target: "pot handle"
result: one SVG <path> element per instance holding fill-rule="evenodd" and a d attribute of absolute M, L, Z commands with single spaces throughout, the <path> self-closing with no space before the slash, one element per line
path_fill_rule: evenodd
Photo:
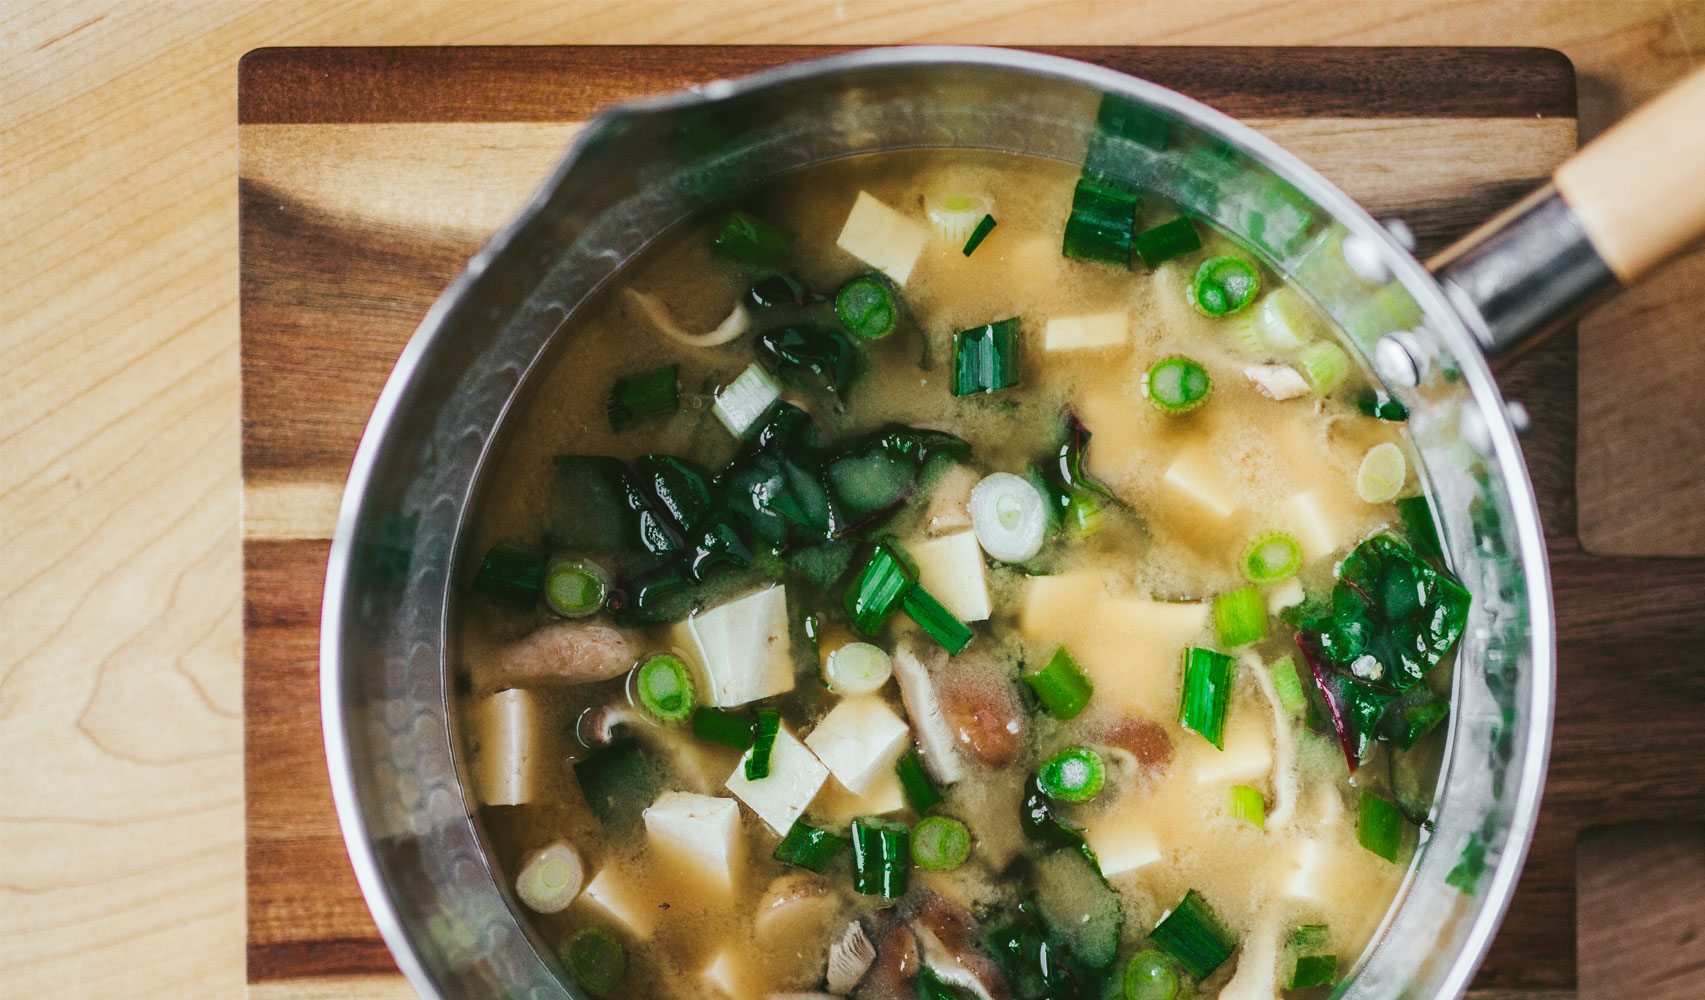
<path fill-rule="evenodd" d="M 1552 182 L 1497 216 L 1428 264 L 1489 355 L 1510 354 L 1571 320 L 1620 287 L 1634 283 L 1705 233 L 1705 73 L 1702 69 L 1595 139 L 1555 171 Z"/>

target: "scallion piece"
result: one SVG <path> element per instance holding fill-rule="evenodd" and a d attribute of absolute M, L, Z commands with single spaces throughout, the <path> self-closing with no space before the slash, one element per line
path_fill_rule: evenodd
<path fill-rule="evenodd" d="M 970 855 L 971 835 L 966 825 L 959 820 L 944 816 L 929 816 L 919 822 L 912 831 L 912 856 L 917 866 L 928 871 L 947 871 L 960 867 Z"/>
<path fill-rule="evenodd" d="M 1153 268 L 1166 261 L 1201 248 L 1200 237 L 1192 222 L 1186 217 L 1181 216 L 1138 233 L 1133 239 L 1132 248 L 1135 255 L 1149 268 Z"/>
<path fill-rule="evenodd" d="M 747 781 L 757 781 L 768 777 L 770 772 L 770 759 L 780 726 L 780 714 L 776 709 L 762 708 L 758 711 L 752 731 L 752 745 L 744 765 L 744 773 Z"/>
<path fill-rule="evenodd" d="M 742 438 L 767 413 L 780 397 L 780 387 L 766 369 L 755 361 L 730 383 L 715 393 L 712 411 L 720 423 L 736 438 Z"/>
<path fill-rule="evenodd" d="M 844 596 L 845 610 L 854 629 L 868 637 L 877 635 L 916 582 L 915 573 L 892 546 L 884 542 L 877 544 L 872 554 Z"/>
<path fill-rule="evenodd" d="M 565 938 L 559 948 L 559 957 L 577 983 L 588 992 L 596 996 L 608 995 L 620 983 L 626 971 L 627 959 L 625 948 L 612 934 L 600 928 L 591 927 L 580 930 Z"/>
<path fill-rule="evenodd" d="M 1286 989 L 1299 990 L 1332 985 L 1337 975 L 1337 956 L 1333 954 L 1312 955 L 1298 956 Z"/>
<path fill-rule="evenodd" d="M 1208 372 L 1200 363 L 1183 356 L 1171 356 L 1158 361 L 1147 370 L 1142 379 L 1142 390 L 1145 397 L 1162 412 L 1169 415 L 1185 414 L 1201 406 L 1210 394 L 1212 385 Z"/>
<path fill-rule="evenodd" d="M 1177 1000 L 1181 991 L 1181 980 L 1180 971 L 1175 960 L 1165 953 L 1155 948 L 1145 948 L 1132 955 L 1126 966 L 1123 979 L 1123 1000 Z"/>
<path fill-rule="evenodd" d="M 671 654 L 658 654 L 649 657 L 638 667 L 635 677 L 635 686 L 638 697 L 644 709 L 660 721 L 670 723 L 685 721 L 693 714 L 694 704 L 693 684 L 688 670 L 679 658 Z"/>
<path fill-rule="evenodd" d="M 875 817 L 863 817 L 853 821 L 851 828 L 853 855 L 853 882 L 855 890 L 861 894 L 896 899 L 904 895 L 909 885 L 910 851 L 910 833 L 905 825 Z"/>
<path fill-rule="evenodd" d="M 1082 712 L 1093 692 L 1093 685 L 1066 649 L 1062 645 L 1055 652 L 1046 665 L 1038 671 L 1024 673 L 1023 678 L 1050 715 L 1061 720 L 1070 720 Z"/>
<path fill-rule="evenodd" d="M 956 333 L 953 338 L 953 380 L 951 390 L 954 397 L 993 392 L 1019 384 L 1019 319 L 1010 318 Z"/>
<path fill-rule="evenodd" d="M 1242 258 L 1222 255 L 1206 259 L 1197 269 L 1188 290 L 1190 301 L 1202 314 L 1215 317 L 1234 314 L 1244 309 L 1254 300 L 1260 289 L 1260 278 L 1253 265 Z"/>
<path fill-rule="evenodd" d="M 1264 828 L 1265 816 L 1265 799 L 1258 789 L 1245 785 L 1233 785 L 1228 792 L 1228 812 L 1233 819 L 1247 823 L 1259 829 Z"/>
<path fill-rule="evenodd" d="M 1237 936 L 1226 927 L 1196 891 L 1191 889 L 1169 914 L 1162 918 L 1151 934 L 1153 941 L 1180 963 L 1189 974 L 1199 981 L 1204 980 L 1223 964 L 1237 947 Z"/>
<path fill-rule="evenodd" d="M 1268 531 L 1255 538 L 1244 551 L 1242 559 L 1242 573 L 1251 583 L 1265 585 L 1279 583 L 1295 575 L 1304 560 L 1300 545 L 1294 537 L 1284 531 Z"/>
<path fill-rule="evenodd" d="M 1442 547 L 1428 500 L 1424 494 L 1397 499 L 1395 504 L 1411 546 L 1420 555 L 1430 558 L 1442 557 Z"/>
<path fill-rule="evenodd" d="M 1347 354 L 1337 343 L 1327 340 L 1312 343 L 1296 356 L 1296 366 L 1315 393 L 1321 396 L 1328 395 L 1348 378 L 1353 366 Z"/>
<path fill-rule="evenodd" d="M 970 627 L 921 586 L 914 586 L 903 596 L 901 604 L 905 613 L 952 655 L 957 655 L 972 639 L 973 633 Z"/>
<path fill-rule="evenodd" d="M 1402 846 L 1405 821 L 1400 810 L 1392 803 L 1367 791 L 1362 791 L 1359 798 L 1357 825 L 1357 840 L 1364 848 L 1387 861 L 1396 862 Z"/>
<path fill-rule="evenodd" d="M 802 821 L 797 821 L 778 845 L 773 856 L 781 862 L 805 868 L 820 874 L 826 871 L 829 866 L 849 844 L 849 839 L 829 830 L 820 829 Z"/>
<path fill-rule="evenodd" d="M 715 708 L 699 707 L 692 712 L 692 731 L 696 737 L 734 749 L 744 751 L 752 746 L 754 720 L 748 715 Z"/>
<path fill-rule="evenodd" d="M 1394 443 L 1382 442 L 1371 447 L 1364 456 L 1358 468 L 1355 485 L 1358 496 L 1365 502 L 1372 504 L 1383 504 L 1394 500 L 1401 491 L 1407 480 L 1407 464 L 1402 450 Z"/>
<path fill-rule="evenodd" d="M 987 554 L 1004 562 L 1017 563 L 1033 558 L 1041 549 L 1047 527 L 1048 514 L 1042 494 L 1030 481 L 1011 473 L 995 472 L 983 478 L 972 488 L 968 508 L 977 541 Z"/>
<path fill-rule="evenodd" d="M 1090 490 L 1073 488 L 1070 493 L 1062 519 L 1066 529 L 1072 537 L 1085 538 L 1096 534 L 1102 526 L 1105 507 L 1100 495 Z"/>
<path fill-rule="evenodd" d="M 1356 400 L 1357 408 L 1364 414 L 1387 422 L 1405 422 L 1409 416 L 1409 410 L 1403 403 L 1379 389 L 1368 388 L 1358 395 Z"/>
<path fill-rule="evenodd" d="M 552 612 L 564 618 L 586 617 L 602 609 L 607 598 L 609 585 L 608 575 L 596 564 L 586 560 L 561 560 L 551 564 L 545 575 L 543 594 L 545 603 Z"/>
<path fill-rule="evenodd" d="M 971 256 L 997 225 L 995 218 L 990 214 L 985 214 L 968 237 L 963 247 L 962 254 L 967 257 Z"/>
<path fill-rule="evenodd" d="M 1212 602 L 1212 612 L 1219 645 L 1226 648 L 1236 648 L 1264 639 L 1268 633 L 1268 627 L 1266 603 L 1260 591 L 1255 586 L 1247 586 L 1217 595 Z"/>
<path fill-rule="evenodd" d="M 896 770 L 905 799 L 912 809 L 922 815 L 943 801 L 943 796 L 924 767 L 918 751 L 914 748 L 900 758 Z"/>
<path fill-rule="evenodd" d="M 498 544 L 487 553 L 473 579 L 472 588 L 475 592 L 490 598 L 523 607 L 530 607 L 538 598 L 546 573 L 546 558 L 541 554 Z"/>
<path fill-rule="evenodd" d="M 1289 946 L 1300 953 L 1317 953 L 1331 944 L 1329 926 L 1324 924 L 1308 924 L 1295 927 L 1289 936 Z"/>
<path fill-rule="evenodd" d="M 607 415 L 612 429 L 622 431 L 650 418 L 675 412 L 679 406 L 678 365 L 665 365 L 647 371 L 617 379 L 612 387 L 607 406 Z"/>
<path fill-rule="evenodd" d="M 1097 261 L 1129 268 L 1137 207 L 1140 200 L 1137 194 L 1081 177 L 1074 191 L 1071 209 L 1065 227 L 1061 252 L 1069 258 Z"/>
<path fill-rule="evenodd" d="M 1197 733 L 1218 749 L 1224 750 L 1224 727 L 1228 712 L 1234 672 L 1234 660 L 1219 651 L 1188 646 L 1183 652 L 1183 687 L 1179 719 L 1181 726 Z"/>
<path fill-rule="evenodd" d="M 558 840 L 532 853 L 523 860 L 516 878 L 516 895 L 529 909 L 542 914 L 558 913 L 566 909 L 582 889 L 584 882 L 584 864 L 578 852 L 566 842 Z"/>
<path fill-rule="evenodd" d="M 925 211 L 937 233 L 949 242 L 963 244 L 969 239 L 981 220 L 987 218 L 992 206 L 986 197 L 961 193 L 955 193 L 926 198 Z"/>
<path fill-rule="evenodd" d="M 1087 747 L 1073 747 L 1056 753 L 1044 762 L 1038 772 L 1038 783 L 1044 793 L 1057 801 L 1080 803 L 1091 801 L 1102 791 L 1105 780 L 1105 765 L 1100 755 Z"/>
<path fill-rule="evenodd" d="M 873 693 L 881 688 L 892 674 L 892 660 L 888 653 L 873 644 L 862 642 L 851 642 L 832 650 L 824 660 L 823 675 L 830 690 L 843 695 L 860 695 Z"/>
<path fill-rule="evenodd" d="M 713 241 L 714 252 L 746 272 L 762 274 L 774 270 L 780 263 L 793 239 L 792 235 L 745 212 L 737 211 L 730 215 Z"/>
<path fill-rule="evenodd" d="M 853 278 L 839 289 L 834 299 L 836 315 L 847 331 L 862 340 L 871 341 L 887 336 L 896 328 L 899 312 L 898 299 L 890 282 L 880 274 L 872 273 Z"/>
<path fill-rule="evenodd" d="M 1293 657 L 1287 653 L 1278 659 L 1268 668 L 1273 682 L 1275 692 L 1282 708 L 1291 715 L 1301 715 L 1306 708 L 1307 704 L 1299 673 Z"/>

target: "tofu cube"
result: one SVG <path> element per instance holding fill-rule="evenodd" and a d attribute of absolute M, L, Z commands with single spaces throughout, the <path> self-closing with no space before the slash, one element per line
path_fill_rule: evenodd
<path fill-rule="evenodd" d="M 786 692 L 795 687 L 794 669 L 790 653 L 789 625 L 785 588 L 778 583 L 690 616 L 683 626 L 677 626 L 677 639 L 694 651 L 695 682 L 705 701 L 713 707 L 733 707 Z"/>
<path fill-rule="evenodd" d="M 633 935 L 642 939 L 649 939 L 654 932 L 658 907 L 614 866 L 609 866 L 598 872 L 584 890 L 582 898 L 591 902 Z"/>
<path fill-rule="evenodd" d="M 1237 504 L 1221 470 L 1214 463 L 1208 451 L 1202 447 L 1182 451 L 1162 475 L 1162 483 L 1168 495 L 1177 501 L 1187 505 L 1194 511 L 1220 521 L 1227 519 L 1237 510 Z"/>
<path fill-rule="evenodd" d="M 861 190 L 837 240 L 837 246 L 889 277 L 897 284 L 904 285 L 928 240 L 929 231 L 924 224 L 897 211 L 865 191 Z"/>
<path fill-rule="evenodd" d="M 673 791 L 661 795 L 642 815 L 651 847 L 661 856 L 675 861 L 680 869 L 724 891 L 733 889 L 739 825 L 739 806 L 733 799 Z"/>
<path fill-rule="evenodd" d="M 1086 840 L 1094 851 L 1104 877 L 1111 877 L 1140 869 L 1161 860 L 1161 853 L 1158 839 L 1151 829 L 1138 823 L 1091 825 L 1086 831 Z"/>
<path fill-rule="evenodd" d="M 1292 577 L 1282 583 L 1272 586 L 1265 591 L 1265 602 L 1270 616 L 1276 617 L 1284 610 L 1301 604 L 1305 599 L 1304 589 L 1298 578 Z"/>
<path fill-rule="evenodd" d="M 520 805 L 533 801 L 538 791 L 538 772 L 542 757 L 540 711 L 533 691 L 511 688 L 480 699 L 472 708 L 470 723 L 477 742 L 473 765 L 473 779 L 481 801 L 487 805 L 502 806 Z"/>
<path fill-rule="evenodd" d="M 737 961 L 731 952 L 724 950 L 717 953 L 715 957 L 701 972 L 701 978 L 710 991 L 709 996 L 726 998 L 726 1000 L 744 1000 L 745 994 L 740 991 Z"/>
<path fill-rule="evenodd" d="M 897 774 L 892 768 L 878 774 L 863 793 L 854 793 L 847 790 L 837 781 L 829 784 L 812 806 L 813 817 L 837 826 L 849 825 L 856 818 L 866 816 L 878 816 L 900 811 L 908 806 Z"/>
<path fill-rule="evenodd" d="M 1267 778 L 1273 766 L 1273 742 L 1265 719 L 1253 709 L 1233 709 L 1227 721 L 1224 736 L 1224 750 L 1217 750 L 1204 743 L 1202 753 L 1194 768 L 1195 778 L 1199 784 L 1222 784 L 1247 783 Z"/>
<path fill-rule="evenodd" d="M 880 774 L 891 771 L 910 742 L 910 727 L 879 696 L 845 697 L 829 712 L 806 738 L 806 745 L 845 789 L 857 794 L 865 792 Z"/>
<path fill-rule="evenodd" d="M 1293 899 L 1315 902 L 1323 902 L 1325 863 L 1328 852 L 1317 841 L 1307 840 L 1296 845 L 1293 854 L 1294 866 L 1285 883 L 1285 894 Z"/>
<path fill-rule="evenodd" d="M 917 564 L 919 583 L 949 610 L 966 622 L 985 621 L 991 616 L 992 608 L 983 555 L 973 530 L 967 530 L 933 539 L 910 542 L 906 548 Z"/>
<path fill-rule="evenodd" d="M 1305 558 L 1310 561 L 1330 556 L 1348 544 L 1357 530 L 1357 522 L 1313 491 L 1305 490 L 1294 495 L 1282 505 L 1281 516 L 1297 540 Z"/>
<path fill-rule="evenodd" d="M 1129 313 L 1122 311 L 1052 318 L 1046 322 L 1044 330 L 1044 350 L 1051 351 L 1087 350 L 1123 347 L 1128 342 L 1130 326 Z"/>
<path fill-rule="evenodd" d="M 808 748 L 783 727 L 778 733 L 771 755 L 769 776 L 754 781 L 745 778 L 745 759 L 751 755 L 749 750 L 726 781 L 726 787 L 765 822 L 778 835 L 785 835 L 814 799 L 828 777 L 829 771 Z"/>

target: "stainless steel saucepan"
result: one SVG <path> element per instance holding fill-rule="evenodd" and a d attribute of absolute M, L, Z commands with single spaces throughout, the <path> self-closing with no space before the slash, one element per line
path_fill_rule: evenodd
<path fill-rule="evenodd" d="M 905 147 L 977 147 L 1083 162 L 1104 95 L 1117 95 L 1164 123 L 1165 142 L 1122 139 L 1118 160 L 1131 179 L 1236 236 L 1327 309 L 1405 405 L 1449 558 L 1477 599 L 1456 670 L 1449 748 L 1429 836 L 1376 943 L 1340 994 L 1351 998 L 1456 997 L 1466 988 L 1507 906 L 1536 822 L 1550 739 L 1555 671 L 1552 604 L 1543 536 L 1511 413 L 1488 360 L 1561 323 L 1688 244 L 1705 226 L 1705 74 L 1698 75 L 1579 153 L 1546 186 L 1427 266 L 1410 255 L 1404 243 L 1308 166 L 1238 121 L 1154 84 L 1075 61 L 1009 50 L 926 47 L 857 52 L 614 108 L 591 120 L 528 207 L 475 257 L 423 320 L 382 392 L 353 463 L 329 562 L 322 623 L 322 715 L 334 795 L 354 868 L 376 921 L 400 966 L 423 996 L 462 999 L 571 997 L 549 953 L 512 914 L 482 846 L 452 752 L 446 671 L 457 580 L 467 560 L 459 545 L 498 428 L 530 373 L 589 296 L 667 227 L 701 207 L 775 174 L 838 157 Z"/>

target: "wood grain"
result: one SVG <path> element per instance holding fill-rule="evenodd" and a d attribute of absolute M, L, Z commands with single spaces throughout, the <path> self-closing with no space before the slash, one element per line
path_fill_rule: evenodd
<path fill-rule="evenodd" d="M 1705 893 L 1705 824 L 1614 825 L 1587 831 L 1580 839 L 1581 899 L 1583 918 L 1580 929 L 1580 949 L 1602 959 L 1582 967 L 1579 992 L 1581 1000 L 1610 1000 L 1637 995 L 1645 1000 L 1689 1000 L 1698 996 L 1700 983 L 1705 982 L 1705 908 L 1699 904 Z"/>
<path fill-rule="evenodd" d="M 1488 3 L 1469 9 L 1426 1 L 1369 4 L 1345 0 L 1103 4 L 961 0 L 927 6 L 830 0 L 464 3 L 448 0 L 276 4 L 214 0 L 163 5 L 68 0 L 1 7 L 0 118 L 7 155 L 0 159 L 0 380 L 0 564 L 8 570 L 0 620 L 0 978 L 10 996 L 229 998 L 244 982 L 239 703 L 238 375 L 235 65 L 244 52 L 265 45 L 733 42 L 883 43 L 913 41 L 1000 43 L 1518 44 L 1562 49 L 1580 72 L 1582 133 L 1589 135 L 1680 75 L 1705 40 L 1705 11 L 1699 3 Z"/>

